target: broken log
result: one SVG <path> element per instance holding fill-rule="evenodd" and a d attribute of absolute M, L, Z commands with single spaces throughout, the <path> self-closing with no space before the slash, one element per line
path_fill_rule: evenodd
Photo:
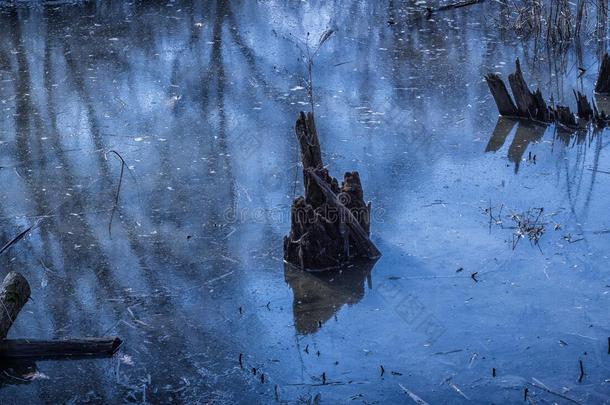
<path fill-rule="evenodd" d="M 547 123 L 552 122 L 552 112 L 545 102 L 540 89 L 531 92 L 523 76 L 520 65 L 519 58 L 515 63 L 515 72 L 509 75 L 509 83 L 512 93 L 512 98 L 503 80 L 497 74 L 489 74 L 485 76 L 488 86 L 498 108 L 500 115 L 511 118 L 522 118 Z"/>
<path fill-rule="evenodd" d="M 594 118 L 594 112 L 586 96 L 578 91 L 574 90 L 574 94 L 576 99 L 577 105 L 577 114 L 580 119 L 589 122 Z"/>
<path fill-rule="evenodd" d="M 569 107 L 565 106 L 557 105 L 554 111 L 554 116 L 556 121 L 559 125 L 565 129 L 572 131 L 577 130 L 578 126 L 575 115 L 571 111 Z"/>
<path fill-rule="evenodd" d="M 113 355 L 123 343 L 118 337 L 102 338 L 91 338 L 68 340 L 50 341 L 26 339 L 19 339 L 15 340 L 5 339 L 12 325 L 20 311 L 30 298 L 31 292 L 28 282 L 20 273 L 10 272 L 6 277 L 0 287 L 0 359 L 4 361 L 14 359 L 34 359 L 76 357 L 96 357 Z"/>
<path fill-rule="evenodd" d="M 502 79 L 496 74 L 489 74 L 485 76 L 486 81 L 498 108 L 500 115 L 507 117 L 519 117 L 519 114 L 515 105 Z"/>
<path fill-rule="evenodd" d="M 514 73 L 509 74 L 508 79 L 517 108 L 520 117 L 531 118 L 533 114 L 530 113 L 530 106 L 534 104 L 534 98 L 528 87 L 528 86 L 524 79 L 521 71 L 519 59 L 515 61 L 516 68 Z"/>
<path fill-rule="evenodd" d="M 603 57 L 601 62 L 595 87 L 595 93 L 599 94 L 606 95 L 610 94 L 610 55 L 606 52 Z"/>
<path fill-rule="evenodd" d="M 295 131 L 299 144 L 301 161 L 303 166 L 303 175 L 305 195 L 294 200 L 291 209 L 291 228 L 289 233 L 284 239 L 284 258 L 286 262 L 311 271 L 320 271 L 338 267 L 353 258 L 359 257 L 373 260 L 380 256 L 380 252 L 369 238 L 371 205 L 364 202 L 362 186 L 358 172 L 346 172 L 341 186 L 323 165 L 320 145 L 313 115 L 301 112 L 296 122 Z"/>
<path fill-rule="evenodd" d="M 518 58 L 515 63 L 515 72 L 509 75 L 509 82 L 512 93 L 512 98 L 502 80 L 497 74 L 489 74 L 485 76 L 486 81 L 493 96 L 501 116 L 509 118 L 519 118 L 545 125 L 554 122 L 563 132 L 574 132 L 586 129 L 592 124 L 598 129 L 606 127 L 610 122 L 610 118 L 603 110 L 599 110 L 594 102 L 590 102 L 586 96 L 578 91 L 574 91 L 577 107 L 576 115 L 566 106 L 556 106 L 551 98 L 551 108 L 546 103 L 540 89 L 531 93 L 522 73 Z M 610 57 L 605 54 L 595 92 L 607 91 L 610 93 Z M 607 90 L 604 83 L 607 79 Z"/>
<path fill-rule="evenodd" d="M 26 279 L 20 274 L 16 272 L 10 272 L 5 278 L 0 288 L 0 339 L 4 339 L 7 335 L 14 321 L 19 313 L 30 297 L 31 292 L 30 287 Z"/>
<path fill-rule="evenodd" d="M 122 341 L 117 337 L 109 337 L 107 338 L 90 338 L 67 340 L 59 340 L 51 341 L 24 339 L 8 340 L 10 339 L 0 340 L 0 359 L 6 360 L 23 359 L 39 360 L 42 359 L 52 359 L 70 357 L 101 357 L 112 356 L 120 348 Z"/>
<path fill-rule="evenodd" d="M 509 75 L 509 82 L 515 102 L 519 116 L 523 118 L 527 118 L 547 123 L 551 121 L 551 115 L 539 89 L 533 93 L 530 91 L 522 73 L 519 59 L 517 59 L 515 63 L 515 72 Z"/>

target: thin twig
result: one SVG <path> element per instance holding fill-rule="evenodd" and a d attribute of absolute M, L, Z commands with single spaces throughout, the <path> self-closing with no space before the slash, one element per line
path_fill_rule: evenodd
<path fill-rule="evenodd" d="M 34 229 L 39 225 L 41 221 L 39 219 L 37 222 L 20 233 L 4 245 L 0 250 L 0 255 L 1 255 L 11 247 L 22 239 L 27 235 L 27 233 Z"/>
<path fill-rule="evenodd" d="M 125 161 L 121 155 L 115 150 L 111 150 L 107 153 L 113 153 L 121 162 L 121 168 L 119 180 L 116 192 L 114 204 L 112 209 L 109 223 L 108 228 L 109 234 L 111 237 L 111 229 L 114 215 L 116 210 L 118 206 L 119 198 L 123 177 L 124 172 L 124 168 L 126 165 Z"/>

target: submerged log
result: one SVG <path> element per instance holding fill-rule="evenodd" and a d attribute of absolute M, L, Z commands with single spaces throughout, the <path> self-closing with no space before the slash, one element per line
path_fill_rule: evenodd
<path fill-rule="evenodd" d="M 112 356 L 118 350 L 123 342 L 117 337 L 111 337 L 107 338 L 92 338 L 50 341 L 25 339 L 13 340 L 0 340 L 0 359 L 6 360 L 15 359 L 43 359 L 73 357 L 97 357 Z"/>
<path fill-rule="evenodd" d="M 360 178 L 358 172 L 346 172 L 341 187 L 336 179 L 332 177 L 323 165 L 321 150 L 313 115 L 301 112 L 295 126 L 295 131 L 301 153 L 305 196 L 296 198 L 291 206 L 291 228 L 289 233 L 284 239 L 284 260 L 303 269 L 317 271 L 340 267 L 344 263 L 352 258 L 359 257 L 370 259 L 377 259 L 381 254 L 369 238 L 371 206 L 365 203 Z"/>
<path fill-rule="evenodd" d="M 603 57 L 601 62 L 595 87 L 595 93 L 600 94 L 606 95 L 610 94 L 610 55 L 606 52 Z"/>
<path fill-rule="evenodd" d="M 30 287 L 26 279 L 20 274 L 16 272 L 10 272 L 5 278 L 0 288 L 0 339 L 4 339 L 7 335 L 14 321 L 23 307 L 29 299 L 31 292 Z"/>

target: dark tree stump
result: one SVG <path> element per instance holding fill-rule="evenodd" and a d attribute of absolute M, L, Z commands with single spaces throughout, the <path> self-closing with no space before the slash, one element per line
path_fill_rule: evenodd
<path fill-rule="evenodd" d="M 601 62 L 595 87 L 595 93 L 600 94 L 606 95 L 610 94 L 610 56 L 606 52 L 603 57 Z"/>
<path fill-rule="evenodd" d="M 588 100 L 586 96 L 578 91 L 574 91 L 575 96 L 577 104 L 577 114 L 580 119 L 590 123 L 594 116 L 594 112 L 591 105 Z"/>
<path fill-rule="evenodd" d="M 509 75 L 509 82 L 515 101 L 520 118 L 521 117 L 539 121 L 547 123 L 551 121 L 551 115 L 539 89 L 534 93 L 531 92 L 523 76 L 520 65 L 519 59 L 517 59 L 515 63 L 515 72 Z"/>
<path fill-rule="evenodd" d="M 499 111 L 499 114 L 506 117 L 519 117 L 519 113 L 509 93 L 503 80 L 497 74 L 487 74 L 485 78 Z"/>
<path fill-rule="evenodd" d="M 371 205 L 365 203 L 361 184 L 358 172 L 346 172 L 341 187 L 324 166 L 321 157 L 321 150 L 313 115 L 301 112 L 295 126 L 295 132 L 300 147 L 303 169 L 305 196 L 296 198 L 291 206 L 291 228 L 289 233 L 284 239 L 284 260 L 303 269 L 318 271 L 339 267 L 350 259 L 358 257 L 376 260 L 381 254 L 369 238 Z"/>
<path fill-rule="evenodd" d="M 610 117 L 605 113 L 597 108 L 596 104 L 590 102 L 584 94 L 574 91 L 577 105 L 577 115 L 573 114 L 568 106 L 557 106 L 551 101 L 552 107 L 548 107 L 539 88 L 531 93 L 522 73 L 518 58 L 515 63 L 515 72 L 509 75 L 509 82 L 512 93 L 512 98 L 501 78 L 494 74 L 489 74 L 485 77 L 501 116 L 509 117 L 516 117 L 533 121 L 540 124 L 556 123 L 563 131 L 573 132 L 584 129 L 592 123 L 599 129 L 607 126 L 610 122 Z M 596 93 L 610 93 L 610 57 L 606 53 L 602 62 L 596 88 Z M 491 149 L 495 148 L 495 144 L 491 144 Z"/>
<path fill-rule="evenodd" d="M 571 112 L 570 108 L 566 106 L 557 105 L 556 110 L 555 108 L 554 113 L 555 119 L 559 125 L 563 127 L 563 129 L 567 129 L 572 131 L 577 129 L 578 126 L 575 115 Z"/>
<path fill-rule="evenodd" d="M 0 288 L 0 340 L 6 338 L 7 334 L 22 308 L 26 304 L 30 297 L 31 292 L 30 287 L 27 281 L 21 274 L 14 272 L 10 272 L 5 278 Z"/>
<path fill-rule="evenodd" d="M 488 74 L 485 78 L 501 115 L 507 117 L 518 117 L 538 121 L 544 123 L 548 123 L 552 121 L 552 116 L 551 111 L 544 100 L 541 92 L 538 88 L 534 93 L 530 91 L 521 71 L 519 59 L 515 63 L 515 72 L 509 75 L 509 82 L 514 100 L 509 93 L 502 79 L 497 74 Z"/>

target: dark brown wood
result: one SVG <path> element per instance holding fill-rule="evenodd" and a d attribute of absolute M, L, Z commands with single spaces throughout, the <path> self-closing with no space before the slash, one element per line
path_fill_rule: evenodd
<path fill-rule="evenodd" d="M 515 72 L 510 74 L 508 79 L 518 112 L 520 117 L 529 118 L 534 118 L 530 111 L 530 107 L 534 104 L 534 98 L 528 87 L 528 86 L 523 77 L 518 58 L 515 63 Z"/>
<path fill-rule="evenodd" d="M 574 91 L 575 96 L 577 104 L 577 114 L 579 119 L 589 122 L 594 118 L 594 112 L 591 105 L 588 100 L 586 96 L 578 91 Z"/>
<path fill-rule="evenodd" d="M 577 106 L 577 112 L 576 116 L 567 106 L 557 106 L 551 101 L 552 107 L 548 107 L 539 88 L 534 93 L 530 91 L 522 73 L 518 58 L 515 63 L 515 72 L 509 75 L 509 81 L 512 93 L 512 98 L 499 75 L 489 74 L 485 77 L 501 116 L 512 118 L 516 117 L 544 125 L 555 122 L 563 132 L 571 133 L 585 129 L 592 125 L 597 129 L 606 127 L 610 122 L 610 117 L 603 110 L 598 108 L 595 102 L 590 102 L 587 96 L 574 90 Z M 607 79 L 607 90 L 610 94 L 610 57 L 605 54 L 600 71 L 596 91 L 600 93 L 606 91 L 604 83 Z M 493 150 L 502 143 L 489 141 L 488 150 Z"/>
<path fill-rule="evenodd" d="M 515 63 L 515 72 L 509 75 L 509 82 L 515 102 L 519 116 L 522 117 L 547 123 L 551 121 L 551 114 L 549 109 L 545 102 L 539 89 L 532 93 L 529 88 L 523 76 L 520 65 L 519 59 L 517 59 Z"/>
<path fill-rule="evenodd" d="M 30 297 L 31 292 L 30 287 L 26 279 L 20 274 L 16 272 L 10 272 L 5 278 L 0 288 L 0 339 L 4 339 L 7 335 L 12 325 L 19 313 Z"/>
<path fill-rule="evenodd" d="M 117 337 L 110 337 L 106 338 L 90 338 L 67 340 L 62 340 L 50 341 L 25 339 L 9 340 L 11 339 L 0 340 L 0 359 L 6 360 L 15 359 L 39 359 L 54 358 L 77 357 L 96 357 L 111 356 L 118 350 L 123 342 Z"/>
<path fill-rule="evenodd" d="M 325 194 L 327 203 L 334 207 L 338 210 L 339 217 L 342 223 L 346 224 L 350 232 L 350 236 L 359 248 L 360 250 L 361 256 L 371 259 L 376 259 L 380 257 L 381 253 L 369 238 L 367 233 L 362 227 L 351 211 L 344 206 L 326 183 L 312 170 L 308 168 L 308 174 L 313 179 L 323 192 Z"/>
<path fill-rule="evenodd" d="M 321 150 L 316 128 L 313 114 L 301 112 L 295 126 L 295 131 L 300 148 L 301 160 L 304 168 L 319 168 L 323 167 L 321 155 Z"/>
<path fill-rule="evenodd" d="M 606 52 L 602 58 L 595 87 L 595 93 L 600 94 L 606 95 L 610 94 L 610 56 Z"/>
<path fill-rule="evenodd" d="M 353 258 L 377 259 L 381 254 L 369 238 L 370 228 L 371 204 L 365 203 L 362 186 L 358 172 L 346 172 L 341 186 L 323 165 L 321 150 L 313 115 L 301 112 L 296 122 L 295 131 L 301 153 L 305 196 L 294 199 L 291 209 L 291 228 L 289 233 L 284 239 L 284 261 L 310 271 L 320 271 L 338 267 Z"/>
<path fill-rule="evenodd" d="M 571 131 L 577 129 L 578 125 L 577 124 L 575 115 L 571 111 L 569 107 L 559 105 L 555 108 L 554 113 L 555 119 L 562 129 L 566 129 Z"/>
<path fill-rule="evenodd" d="M 503 80 L 496 74 L 487 74 L 485 78 L 499 111 L 499 115 L 507 117 L 518 117 L 519 115 L 517 108 L 510 95 Z"/>

